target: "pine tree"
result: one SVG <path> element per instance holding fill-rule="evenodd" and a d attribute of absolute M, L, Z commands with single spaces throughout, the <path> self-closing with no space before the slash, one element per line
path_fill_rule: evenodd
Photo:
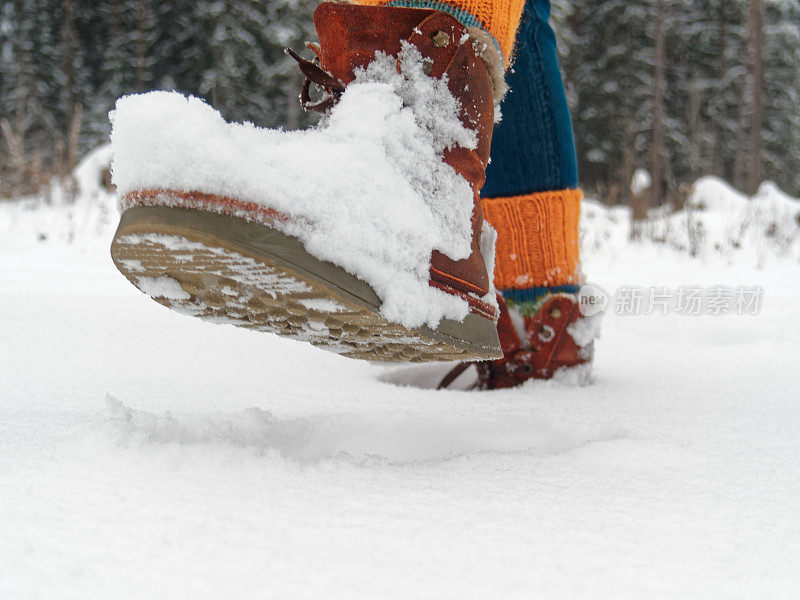
<path fill-rule="evenodd" d="M 198 93 L 203 73 L 208 67 L 210 61 L 207 42 L 198 14 L 201 5 L 208 0 L 199 0 L 195 2 L 156 2 L 157 34 L 152 51 L 156 61 L 153 67 L 154 87 L 158 89 L 177 90 L 189 93 Z"/>
<path fill-rule="evenodd" d="M 54 157 L 43 157 L 44 150 L 53 147 L 53 140 L 57 132 L 60 110 L 59 99 L 61 83 L 58 22 L 54 15 L 52 0 L 17 0 L 7 7 L 11 22 L 11 28 L 6 35 L 5 60 L 3 78 L 6 89 L 3 96 L 3 103 L 6 107 L 3 123 L 3 132 L 7 146 L 14 140 L 16 161 L 23 160 L 26 172 L 21 172 L 19 164 L 13 168 L 12 178 L 17 180 L 13 187 L 27 192 L 37 183 L 31 180 L 42 164 L 46 168 Z"/>
<path fill-rule="evenodd" d="M 215 0 L 198 3 L 196 15 L 204 36 L 204 69 L 197 90 L 229 119 L 253 121 L 260 125 L 273 126 L 284 124 L 288 114 L 296 113 L 295 103 L 301 80 L 294 63 L 283 52 L 286 46 L 302 46 L 303 40 L 313 38 L 310 15 L 315 3 L 307 1 L 297 2 L 290 0 L 267 2 L 254 2 L 250 0 Z"/>
<path fill-rule="evenodd" d="M 705 173 L 715 173 L 743 189 L 755 139 L 762 141 L 762 173 L 795 195 L 800 189 L 800 0 L 764 0 L 763 81 L 763 115 L 761 127 L 752 128 L 753 96 L 747 84 L 747 34 L 748 0 L 605 0 L 599 3 L 553 0 L 552 20 L 560 47 L 568 97 L 573 113 L 583 185 L 615 201 L 628 202 L 630 180 L 636 168 L 659 166 L 661 185 L 667 193 Z M 34 171 L 52 172 L 69 147 L 77 116 L 84 112 L 79 148 L 82 153 L 108 139 L 108 111 L 120 95 L 151 89 L 171 89 L 204 97 L 229 119 L 254 122 L 263 126 L 300 127 L 309 121 L 296 100 L 303 77 L 283 51 L 287 45 L 304 53 L 303 42 L 315 38 L 311 16 L 317 0 L 196 0 L 192 2 L 157 2 L 153 0 L 5 0 L 0 5 L 0 191 L 35 187 Z M 656 27 L 659 4 L 664 10 L 663 28 Z M 663 35 L 662 52 L 656 53 L 659 30 Z"/>
<path fill-rule="evenodd" d="M 675 91 L 676 103 L 672 110 L 673 115 L 686 132 L 685 142 L 674 141 L 673 155 L 676 160 L 676 174 L 683 181 L 691 181 L 703 174 L 710 173 L 732 180 L 737 155 L 744 142 L 741 129 L 741 102 L 744 79 L 742 60 L 745 46 L 743 0 L 688 0 L 684 6 L 682 22 L 676 27 L 676 49 L 675 72 L 669 87 Z"/>
<path fill-rule="evenodd" d="M 575 126 L 578 139 L 579 163 L 584 181 L 606 190 L 613 185 L 623 200 L 627 199 L 628 187 L 635 168 L 644 165 L 651 132 L 651 102 L 653 85 L 653 43 L 647 27 L 652 21 L 652 0 L 613 0 L 607 2 L 579 5 L 575 10 L 574 22 L 578 30 L 578 46 L 570 63 L 569 73 L 575 84 Z"/>
<path fill-rule="evenodd" d="M 269 104 L 269 113 L 263 116 L 261 122 L 269 126 L 285 126 L 289 128 L 296 128 L 307 124 L 316 118 L 315 113 L 305 115 L 300 107 L 298 98 L 303 79 L 295 61 L 286 55 L 284 51 L 287 46 L 299 51 L 304 51 L 304 42 L 316 39 L 316 33 L 311 16 L 318 3 L 314 0 L 273 0 L 265 4 L 265 11 L 268 27 L 263 33 L 267 52 L 266 59 L 270 67 L 269 78 L 272 86 L 266 92 Z"/>
<path fill-rule="evenodd" d="M 107 115 L 118 97 L 136 91 L 136 85 L 134 63 L 134 42 L 135 20 L 134 7 L 125 0 L 108 0 L 97 13 L 100 17 L 99 29 L 105 35 L 99 63 L 95 67 L 100 76 L 96 84 L 96 93 L 87 109 L 88 115 L 87 130 L 94 143 L 99 143 L 107 137 L 109 126 Z"/>
<path fill-rule="evenodd" d="M 265 111 L 266 103 L 263 96 L 253 91 L 266 89 L 269 83 L 267 75 L 269 66 L 265 59 L 265 51 L 262 35 L 268 24 L 263 11 L 257 4 L 238 0 L 215 0 L 208 2 L 199 2 L 197 17 L 205 34 L 209 60 L 201 77 L 199 91 L 229 119 L 246 120 Z"/>
<path fill-rule="evenodd" d="M 749 133 L 747 146 L 749 159 L 747 163 L 747 175 L 745 183 L 747 194 L 755 194 L 761 180 L 763 156 L 764 98 L 764 0 L 748 0 L 747 37 L 747 70 L 746 105 L 749 113 L 748 126 Z"/>
<path fill-rule="evenodd" d="M 800 196 L 800 0 L 770 0 L 766 3 L 764 60 L 765 66 L 764 125 L 764 176 L 779 184 L 789 194 Z"/>

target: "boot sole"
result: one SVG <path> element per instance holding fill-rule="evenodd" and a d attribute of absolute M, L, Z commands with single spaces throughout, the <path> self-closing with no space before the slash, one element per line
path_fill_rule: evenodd
<path fill-rule="evenodd" d="M 461 322 L 443 319 L 435 331 L 425 326 L 410 330 L 381 316 L 379 299 L 369 285 L 335 265 L 315 258 L 306 252 L 300 241 L 267 226 L 241 218 L 199 210 L 158 206 L 139 206 L 125 210 L 111 246 L 111 255 L 116 267 L 135 286 L 161 304 L 177 311 L 207 320 L 276 334 L 307 342 L 348 357 L 368 360 L 413 362 L 493 359 L 502 356 L 495 322 L 472 312 Z"/>

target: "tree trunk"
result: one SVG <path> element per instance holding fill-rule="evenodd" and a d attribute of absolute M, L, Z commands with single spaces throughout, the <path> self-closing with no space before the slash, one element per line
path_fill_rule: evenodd
<path fill-rule="evenodd" d="M 300 107 L 301 107 L 297 92 L 298 84 L 294 79 L 290 78 L 284 85 L 284 91 L 286 95 L 286 103 L 285 126 L 286 130 L 295 130 L 299 128 Z"/>
<path fill-rule="evenodd" d="M 135 84 L 137 91 L 143 92 L 148 81 L 147 57 L 148 53 L 147 31 L 149 12 L 149 7 L 146 0 L 137 0 L 136 5 L 136 31 L 134 49 L 135 79 Z"/>
<path fill-rule="evenodd" d="M 748 77 L 749 97 L 751 104 L 748 149 L 748 165 L 746 187 L 747 193 L 751 195 L 755 194 L 761 182 L 761 171 L 763 156 L 763 105 L 764 87 L 763 64 L 764 29 L 764 11 L 763 0 L 749 0 L 749 9 L 747 29 L 748 55 Z"/>
<path fill-rule="evenodd" d="M 664 103 L 666 63 L 665 16 L 666 9 L 664 0 L 657 0 L 656 7 L 655 36 L 654 71 L 652 121 L 652 136 L 650 150 L 651 192 L 651 206 L 656 207 L 663 203 L 664 188 L 663 183 L 664 176 L 663 161 L 665 156 L 664 147 Z"/>
<path fill-rule="evenodd" d="M 64 84 L 62 97 L 65 110 L 63 129 L 59 128 L 59 135 L 67 137 L 75 118 L 76 98 L 77 98 L 76 81 L 77 36 L 75 28 L 75 9 L 73 0 L 63 0 L 62 7 L 61 45 L 62 55 L 61 67 L 64 78 Z M 58 160 L 57 168 L 62 176 L 66 176 L 74 165 L 72 165 L 66 154 L 62 153 Z"/>
<path fill-rule="evenodd" d="M 726 153 L 719 150 L 724 147 L 723 144 L 731 143 L 725 132 L 724 123 L 726 123 L 728 106 L 723 99 L 721 105 L 722 114 L 718 116 L 718 123 L 711 123 L 712 133 L 711 156 L 712 166 L 712 173 L 717 176 L 731 181 L 730 172 L 731 164 L 726 159 Z M 719 62 L 716 75 L 716 96 L 721 99 L 725 97 L 724 81 L 729 69 L 727 57 L 728 32 L 726 11 L 727 7 L 724 3 L 719 3 L 716 17 L 719 31 Z M 734 148 L 733 155 L 735 160 L 736 152 Z"/>
<path fill-rule="evenodd" d="M 618 183 L 619 195 L 618 201 L 626 205 L 632 205 L 633 197 L 631 187 L 633 176 L 637 168 L 636 138 L 635 134 L 633 118 L 631 115 L 626 115 L 624 122 L 625 142 L 622 155 L 622 163 L 620 169 L 620 175 Z M 638 211 L 634 210 L 632 214 L 632 219 L 646 218 L 646 207 L 645 205 L 643 217 Z"/>
<path fill-rule="evenodd" d="M 692 181 L 696 180 L 700 175 L 706 172 L 704 145 L 705 138 L 704 133 L 704 125 L 701 118 L 701 112 L 703 101 L 703 96 L 700 87 L 700 77 L 696 69 L 692 73 L 692 78 L 689 90 L 689 100 L 688 104 L 687 117 L 689 148 L 688 150 L 691 167 L 691 177 Z"/>

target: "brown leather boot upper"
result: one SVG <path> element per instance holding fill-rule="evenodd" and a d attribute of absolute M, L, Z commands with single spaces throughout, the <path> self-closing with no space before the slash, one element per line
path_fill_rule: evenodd
<path fill-rule="evenodd" d="M 480 385 L 485 389 L 496 389 L 513 387 L 531 378 L 550 379 L 559 368 L 579 365 L 592 361 L 593 345 L 579 347 L 567 329 L 582 318 L 578 303 L 573 295 L 559 294 L 550 298 L 543 304 L 535 315 L 523 318 L 525 333 L 524 344 L 514 326 L 504 300 L 500 297 L 501 314 L 498 323 L 498 332 L 504 353 L 503 359 L 477 363 Z"/>
<path fill-rule="evenodd" d="M 557 294 L 546 300 L 534 315 L 522 318 L 525 332 L 518 332 L 503 298 L 498 295 L 500 314 L 497 326 L 504 357 L 497 360 L 461 363 L 448 372 L 439 384 L 438 389 L 446 388 L 473 363 L 478 371 L 478 380 L 474 387 L 486 390 L 516 387 L 529 379 L 551 379 L 558 369 L 591 363 L 594 350 L 594 342 L 590 341 L 585 346 L 578 346 L 569 329 L 582 318 L 577 300 L 573 294 Z"/>
<path fill-rule="evenodd" d="M 401 52 L 403 40 L 420 50 L 425 62 L 425 73 L 434 78 L 447 77 L 448 88 L 461 105 L 460 119 L 464 125 L 476 133 L 477 145 L 475 149 L 456 147 L 445 151 L 444 160 L 472 186 L 473 196 L 471 255 L 466 259 L 455 261 L 435 250 L 431 258 L 430 281 L 433 286 L 467 299 L 472 310 L 491 318 L 496 318 L 496 311 L 489 305 L 478 300 L 489 292 L 490 284 L 485 264 L 480 251 L 480 239 L 483 220 L 479 192 L 485 181 L 485 171 L 489 158 L 494 118 L 493 98 L 490 78 L 482 59 L 478 56 L 464 26 L 449 14 L 433 10 L 353 5 L 325 2 L 315 10 L 314 19 L 320 43 L 319 48 L 313 48 L 320 60 L 320 67 L 330 75 L 330 80 L 323 74 L 316 77 L 329 92 L 339 93 L 355 79 L 355 70 L 372 62 L 377 50 L 395 57 Z M 308 78 L 313 68 L 301 61 L 301 68 Z M 303 90 L 306 98 L 309 84 L 307 80 Z M 333 103 L 324 103 L 325 109 Z"/>

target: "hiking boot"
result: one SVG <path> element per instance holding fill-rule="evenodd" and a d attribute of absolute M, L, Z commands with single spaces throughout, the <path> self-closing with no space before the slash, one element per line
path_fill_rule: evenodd
<path fill-rule="evenodd" d="M 205 319 L 296 338 L 356 359 L 416 361 L 492 359 L 502 355 L 496 325 L 499 312 L 490 278 L 493 240 L 487 238 L 479 196 L 488 162 L 494 118 L 492 79 L 466 28 L 447 13 L 431 10 L 324 3 L 315 10 L 314 19 L 320 43 L 308 45 L 318 58 L 309 62 L 291 51 L 306 79 L 300 95 L 304 108 L 335 115 L 337 104 L 358 75 L 380 56 L 391 57 L 400 72 L 400 55 L 409 48 L 420 55 L 425 76 L 442 82 L 458 103 L 457 121 L 474 135 L 474 143 L 449 145 L 440 156 L 441 168 L 454 170 L 471 200 L 469 226 L 464 218 L 464 251 L 457 261 L 434 247 L 424 268 L 426 295 L 387 310 L 378 287 L 366 276 L 325 257 L 325 243 L 310 247 L 298 233 L 299 220 L 271 206 L 269 199 L 227 195 L 211 186 L 193 188 L 190 182 L 177 185 L 139 185 L 120 190 L 123 213 L 110 250 L 115 265 L 135 286 L 165 306 Z M 396 317 L 412 304 L 429 302 L 430 292 L 447 308 L 442 319 L 432 308 L 428 320 Z M 327 182 L 314 170 L 315 146 L 307 147 L 308 169 L 297 185 L 308 184 L 307 198 Z M 276 143 L 298 132 L 271 131 Z M 323 89 L 322 98 L 313 102 L 310 92 L 312 84 Z M 186 180 L 186 173 L 172 173 L 164 180 Z M 115 165 L 115 175 L 122 181 L 126 176 L 121 165 Z M 426 181 L 427 172 L 410 178 Z"/>
<path fill-rule="evenodd" d="M 551 379 L 559 369 L 586 366 L 580 373 L 580 380 L 585 380 L 593 357 L 594 341 L 597 336 L 602 312 L 585 318 L 579 309 L 578 299 L 575 294 L 559 293 L 547 297 L 533 316 L 522 316 L 513 308 L 509 309 L 502 297 L 498 296 L 501 313 L 498 323 L 498 331 L 504 354 L 502 358 L 496 360 L 461 363 L 452 369 L 442 380 L 437 389 L 448 387 L 473 364 L 476 368 L 478 379 L 473 387 L 485 390 L 499 389 L 515 387 L 530 379 Z"/>

